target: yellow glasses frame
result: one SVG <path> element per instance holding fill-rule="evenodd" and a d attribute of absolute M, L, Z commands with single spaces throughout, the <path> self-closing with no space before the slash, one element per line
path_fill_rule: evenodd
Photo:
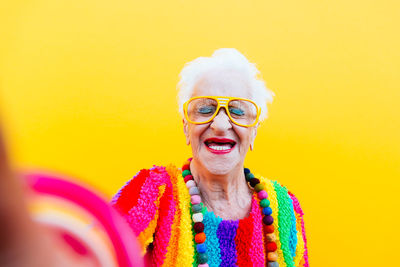
<path fill-rule="evenodd" d="M 199 125 L 200 124 L 205 124 L 211 122 L 216 116 L 219 112 L 219 111 L 222 107 L 225 108 L 226 113 L 232 122 L 237 125 L 243 127 L 251 127 L 256 125 L 259 119 L 260 114 L 261 110 L 259 106 L 253 101 L 249 99 L 243 98 L 232 97 L 222 96 L 197 96 L 199 97 L 194 97 L 185 102 L 183 106 L 184 114 L 188 122 Z M 218 105 L 216 110 L 214 114 L 209 120 L 202 122 L 195 122 L 190 120 L 188 114 L 188 106 L 190 102 L 191 101 L 195 99 L 199 99 L 202 98 L 207 98 L 212 99 L 217 101 Z M 235 100 L 245 100 L 250 102 L 255 105 L 255 106 L 257 110 L 257 116 L 254 123 L 250 125 L 247 125 L 241 124 L 235 121 L 232 117 L 229 111 L 228 107 L 230 102 Z"/>

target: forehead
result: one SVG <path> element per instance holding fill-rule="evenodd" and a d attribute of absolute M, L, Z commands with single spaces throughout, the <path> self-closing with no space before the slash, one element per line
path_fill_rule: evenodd
<path fill-rule="evenodd" d="M 192 97 L 199 96 L 224 96 L 246 98 L 251 98 L 251 90 L 249 81 L 247 77 L 242 72 L 235 70 L 217 70 L 213 71 L 210 71 L 203 75 L 198 81 L 195 85 L 194 88 Z"/>

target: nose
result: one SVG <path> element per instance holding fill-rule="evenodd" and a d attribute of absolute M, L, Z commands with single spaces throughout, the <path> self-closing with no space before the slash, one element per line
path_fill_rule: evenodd
<path fill-rule="evenodd" d="M 232 128 L 232 124 L 224 108 L 221 108 L 218 113 L 214 118 L 210 126 L 214 131 L 219 132 L 223 132 Z"/>

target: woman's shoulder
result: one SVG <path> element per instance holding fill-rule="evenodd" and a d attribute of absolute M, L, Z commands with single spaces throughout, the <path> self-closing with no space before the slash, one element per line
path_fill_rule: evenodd
<path fill-rule="evenodd" d="M 269 179 L 263 176 L 256 176 L 260 180 L 268 194 L 268 199 L 272 202 L 271 204 L 276 206 L 280 213 L 285 212 L 294 214 L 293 212 L 300 215 L 303 215 L 303 212 L 301 208 L 298 200 L 294 194 L 286 187 L 276 180 Z"/>
<path fill-rule="evenodd" d="M 159 166 L 154 165 L 153 167 L 146 169 L 142 169 L 126 182 L 113 197 L 111 201 L 112 205 L 117 207 L 118 210 L 123 213 L 127 213 L 133 207 L 137 204 L 138 199 L 151 198 L 156 198 L 166 193 L 167 191 L 172 192 L 172 189 L 177 181 L 181 170 L 174 166 L 175 165 Z"/>
<path fill-rule="evenodd" d="M 292 262 L 293 259 L 294 266 L 308 266 L 308 260 L 307 241 L 305 233 L 305 229 L 303 216 L 304 214 L 299 202 L 295 195 L 284 186 L 275 180 L 272 180 L 262 176 L 258 176 L 261 182 L 264 186 L 267 192 L 271 207 L 274 212 L 273 216 L 275 220 L 274 225 L 278 230 L 279 246 L 283 253 L 286 262 Z"/>
<path fill-rule="evenodd" d="M 304 214 L 303 211 L 300 206 L 299 201 L 293 192 L 276 180 L 274 180 L 267 178 L 263 176 L 257 176 L 260 180 L 265 186 L 267 190 L 271 194 L 277 198 L 286 198 L 290 199 L 290 202 L 292 202 L 293 208 L 296 212 L 302 215 Z"/>
<path fill-rule="evenodd" d="M 143 249 L 143 254 L 149 244 L 153 242 L 153 235 L 157 229 L 158 222 L 162 221 L 166 225 L 171 225 L 173 218 L 172 214 L 176 208 L 175 193 L 177 191 L 176 187 L 179 182 L 184 183 L 181 177 L 181 170 L 172 165 L 166 166 L 153 166 L 152 168 L 140 170 L 137 174 L 126 183 L 113 198 L 111 202 L 112 206 L 118 210 L 127 221 L 137 236 L 140 243 Z"/>
<path fill-rule="evenodd" d="M 271 195 L 271 194 L 275 196 L 276 197 L 283 197 L 289 195 L 289 190 L 284 186 L 276 180 L 270 179 L 264 176 L 258 175 L 256 175 L 256 176 L 264 186 L 267 192 Z"/>

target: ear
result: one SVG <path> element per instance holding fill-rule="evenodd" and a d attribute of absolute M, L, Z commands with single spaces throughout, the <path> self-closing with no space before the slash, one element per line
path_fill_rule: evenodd
<path fill-rule="evenodd" d="M 253 131 L 251 136 L 250 149 L 252 152 L 254 148 L 254 142 L 257 134 L 258 124 L 255 127 L 254 125 Z"/>
<path fill-rule="evenodd" d="M 183 129 L 186 139 L 186 144 L 189 145 L 190 145 L 189 130 L 188 122 L 184 119 L 182 119 L 183 125 Z"/>

